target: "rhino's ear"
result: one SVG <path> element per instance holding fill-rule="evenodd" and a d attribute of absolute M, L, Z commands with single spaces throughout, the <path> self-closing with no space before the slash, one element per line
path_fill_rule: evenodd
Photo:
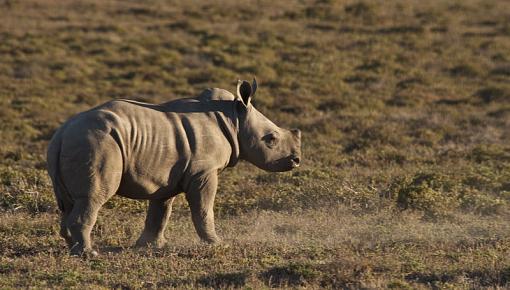
<path fill-rule="evenodd" d="M 254 91 L 250 83 L 244 80 L 243 81 L 239 80 L 237 86 L 237 96 L 242 99 L 243 102 L 245 106 L 248 106 L 249 104 Z"/>
<path fill-rule="evenodd" d="M 256 79 L 254 76 L 252 84 L 252 98 L 255 94 L 258 86 L 257 83 Z"/>

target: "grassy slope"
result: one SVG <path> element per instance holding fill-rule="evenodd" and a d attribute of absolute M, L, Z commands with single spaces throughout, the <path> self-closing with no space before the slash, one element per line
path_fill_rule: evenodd
<path fill-rule="evenodd" d="M 186 1 L 145 1 L 142 5 L 132 1 L 11 1 L 0 1 L 0 233 L 0 288 L 22 286 L 55 287 L 87 285 L 91 287 L 241 287 L 285 286 L 334 287 L 503 287 L 510 282 L 510 121 L 510 3 L 506 1 L 361 1 L 259 1 L 255 3 L 225 0 L 210 5 Z M 179 198 L 168 234 L 169 246 L 161 251 L 129 249 L 142 228 L 145 203 L 115 198 L 102 211 L 93 237 L 102 257 L 88 261 L 69 258 L 57 233 L 57 213 L 45 167 L 45 147 L 55 128 L 73 114 L 115 97 L 157 102 L 195 95 L 210 85 L 233 90 L 236 79 L 256 76 L 261 86 L 256 101 L 258 108 L 281 125 L 302 128 L 304 141 L 304 166 L 297 171 L 281 174 L 264 173 L 245 163 L 223 173 L 216 208 L 220 233 L 225 239 L 225 245 L 212 247 L 200 244 L 193 232 L 185 202 Z"/>

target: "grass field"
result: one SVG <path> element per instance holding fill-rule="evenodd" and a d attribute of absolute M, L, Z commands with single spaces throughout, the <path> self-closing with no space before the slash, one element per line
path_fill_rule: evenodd
<path fill-rule="evenodd" d="M 320 288 L 510 288 L 510 2 L 505 0 L 363 1 L 334 0 L 302 1 L 124 1 L 0 0 L 0 288 L 238 288 L 297 287 Z M 218 232 L 225 242 L 214 247 L 198 242 L 184 197 L 178 198 L 167 234 L 168 244 L 163 250 L 132 248 L 143 226 L 146 202 L 114 198 L 102 209 L 92 237 L 101 255 L 91 260 L 70 257 L 58 232 L 58 212 L 46 170 L 45 149 L 55 129 L 71 115 L 117 97 L 156 103 L 196 95 L 207 87 L 219 87 L 234 91 L 237 80 L 256 76 L 260 84 L 254 104 L 265 114 L 283 127 L 299 127 L 303 133 L 303 165 L 296 171 L 277 174 L 264 172 L 244 162 L 220 175 L 220 186 L 215 205 Z"/>

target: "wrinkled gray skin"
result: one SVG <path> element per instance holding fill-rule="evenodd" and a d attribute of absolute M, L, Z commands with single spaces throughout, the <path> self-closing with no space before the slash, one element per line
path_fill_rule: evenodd
<path fill-rule="evenodd" d="M 125 100 L 114 100 L 73 117 L 59 128 L 50 142 L 47 154 L 49 174 L 51 178 L 59 207 L 62 213 L 60 234 L 66 241 L 73 255 L 98 255 L 92 250 L 90 235 L 100 207 L 115 194 L 129 198 L 150 200 L 144 229 L 137 242 L 138 246 L 162 247 L 165 242 L 164 233 L 175 196 L 184 191 L 191 210 L 193 223 L 200 238 L 210 244 L 220 241 L 215 232 L 213 204 L 217 188 L 218 175 L 224 168 L 233 166 L 242 158 L 262 169 L 276 172 L 290 170 L 300 165 L 300 130 L 282 130 L 253 107 L 250 101 L 256 89 L 256 84 L 243 81 L 238 84 L 237 97 L 223 89 L 208 89 L 195 98 L 181 99 L 157 105 Z"/>

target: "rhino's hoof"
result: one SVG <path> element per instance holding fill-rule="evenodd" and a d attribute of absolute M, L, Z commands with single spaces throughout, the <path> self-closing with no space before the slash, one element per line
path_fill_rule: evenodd
<path fill-rule="evenodd" d="M 154 240 L 150 240 L 142 238 L 139 238 L 135 244 L 135 247 L 142 248 L 147 247 L 145 248 L 150 248 L 150 247 L 154 248 L 159 249 L 163 248 L 166 244 L 167 242 L 167 240 L 162 238 Z"/>
<path fill-rule="evenodd" d="M 98 256 L 99 255 L 97 251 L 90 249 L 81 249 L 77 246 L 76 246 L 71 249 L 70 255 L 76 257 L 81 257 L 87 259 L 94 258 Z"/>
<path fill-rule="evenodd" d="M 216 236 L 214 237 L 207 238 L 202 240 L 208 244 L 213 245 L 215 245 L 220 244 L 222 241 L 219 237 Z"/>
<path fill-rule="evenodd" d="M 88 251 L 84 251 L 80 253 L 71 253 L 71 256 L 76 257 L 80 257 L 84 259 L 89 259 L 94 258 L 98 256 L 99 256 L 98 252 L 94 250 L 90 250 Z"/>
<path fill-rule="evenodd" d="M 91 251 L 85 251 L 82 255 L 82 256 L 85 255 L 85 258 L 94 258 L 99 256 L 99 253 L 98 252 L 94 250 L 89 250 Z"/>

